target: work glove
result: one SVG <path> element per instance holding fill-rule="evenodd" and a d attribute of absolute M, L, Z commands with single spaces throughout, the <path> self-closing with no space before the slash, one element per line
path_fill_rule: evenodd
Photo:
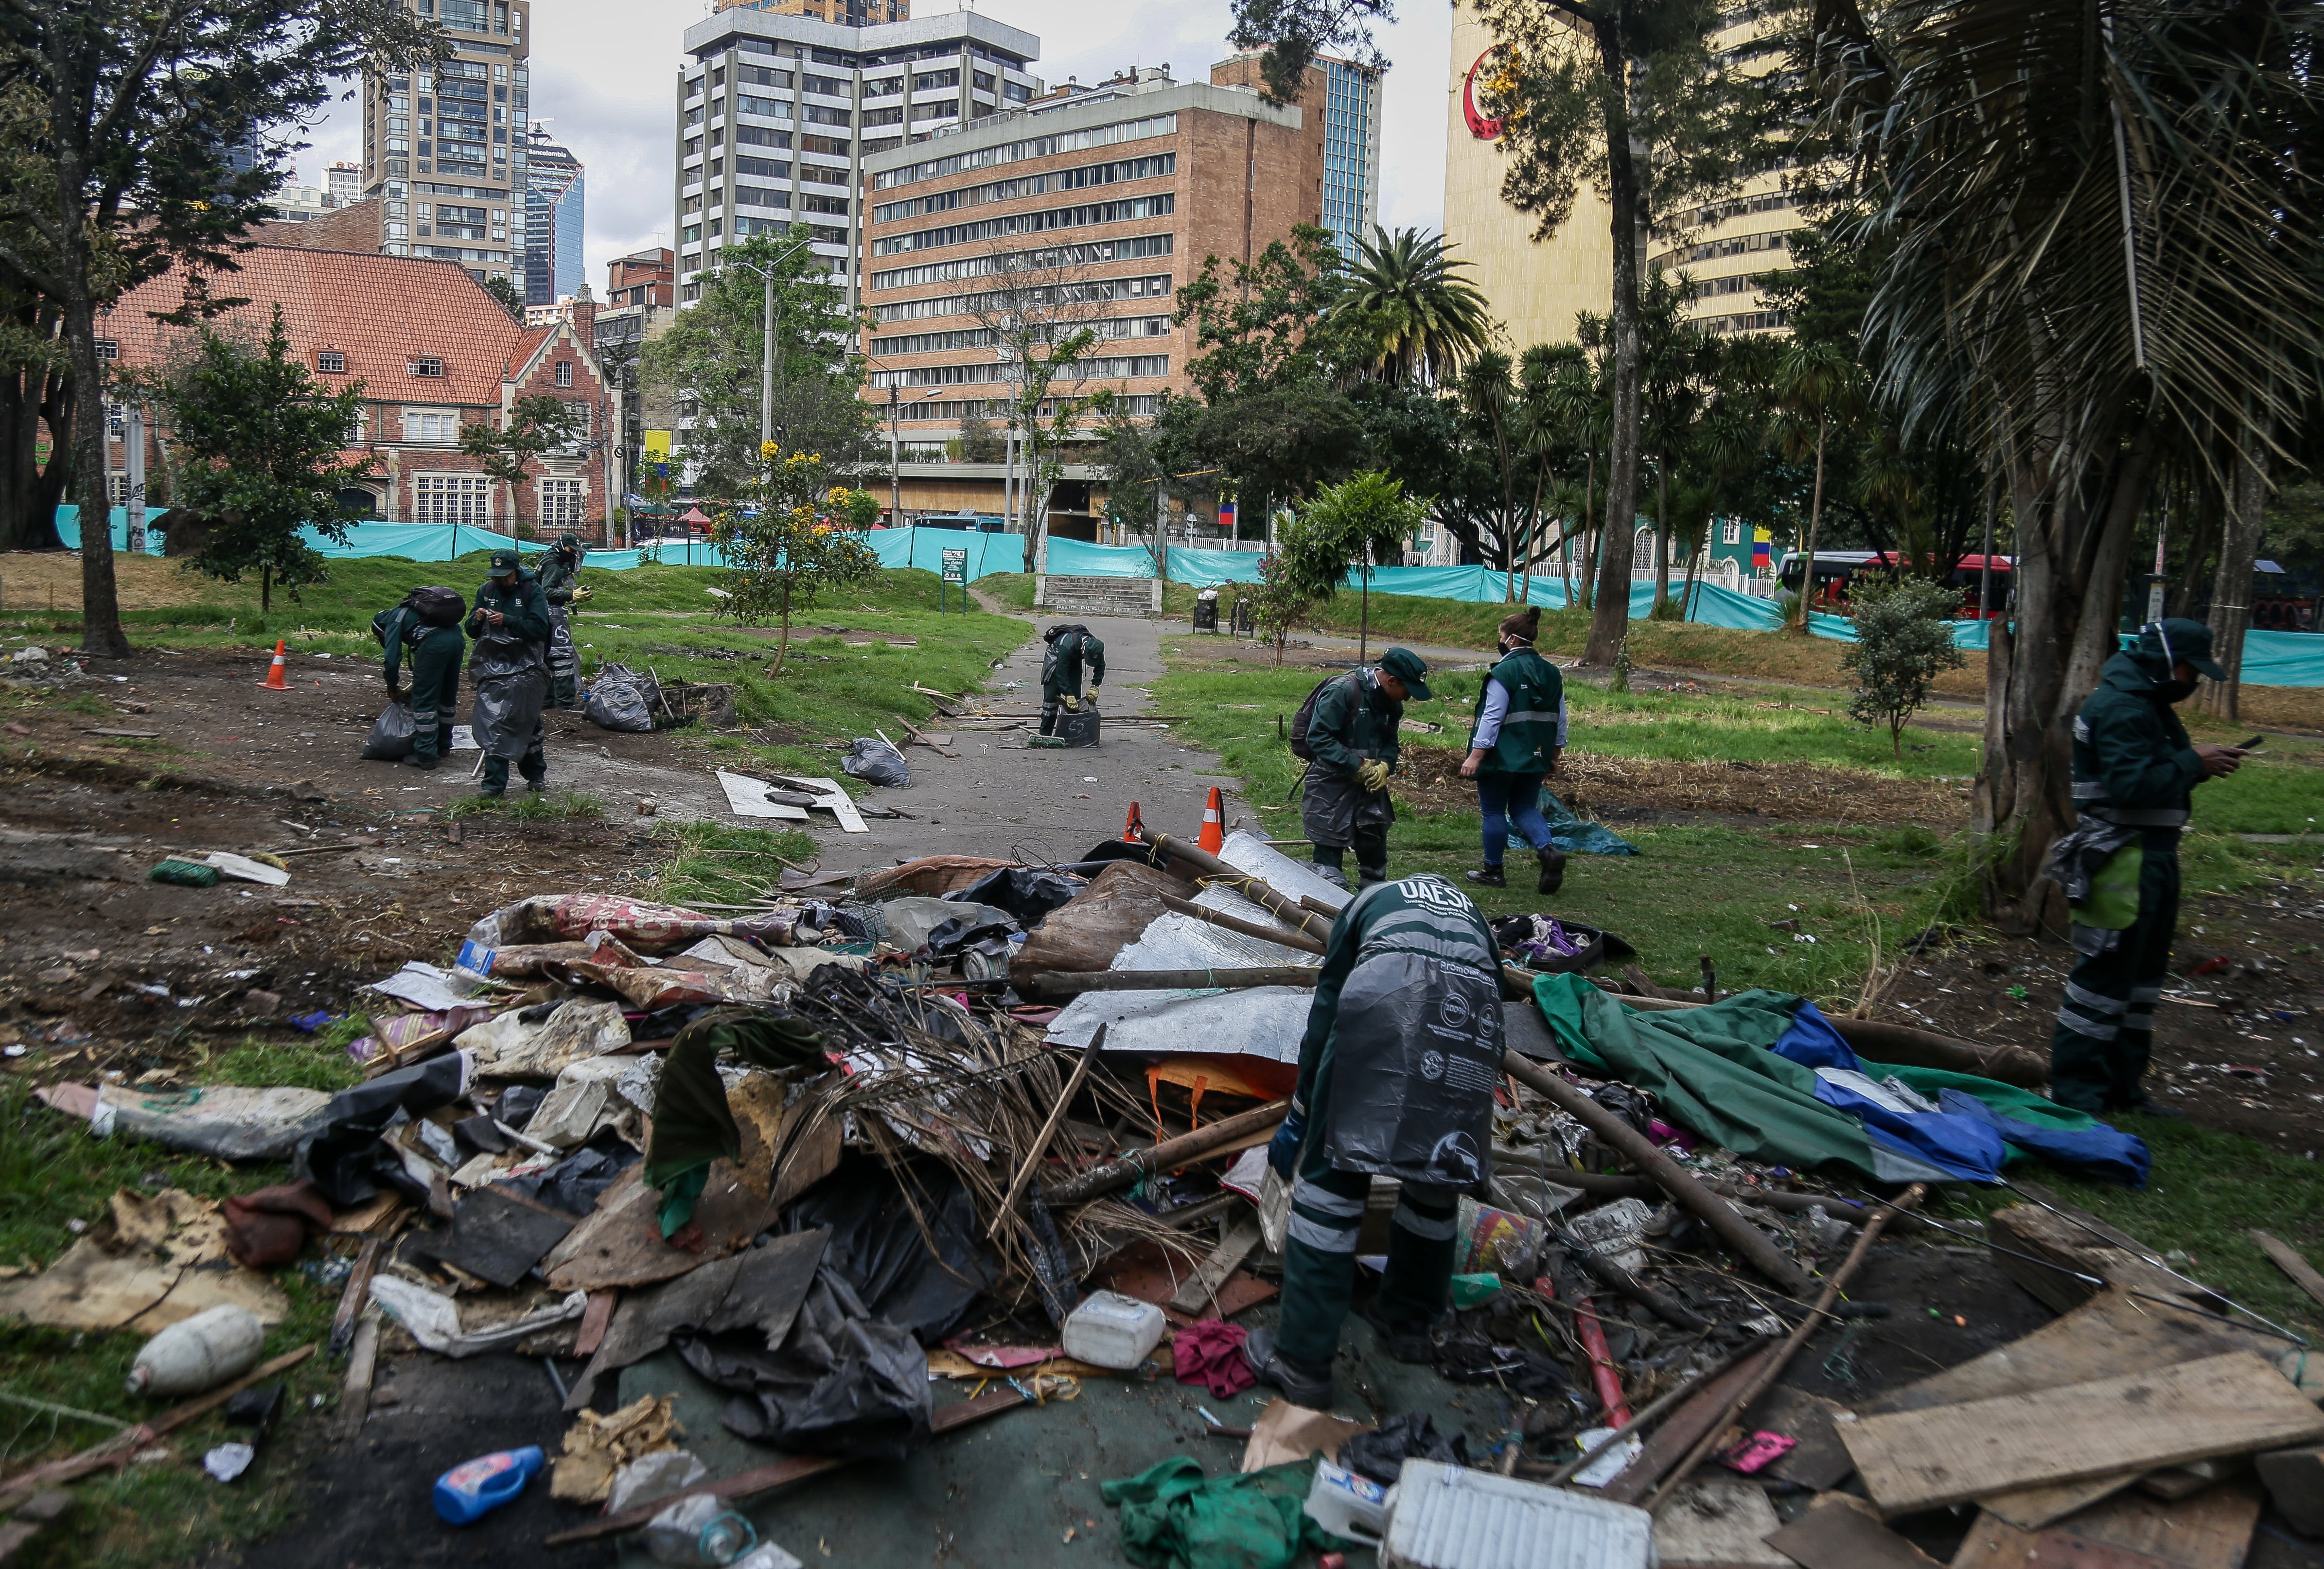
<path fill-rule="evenodd" d="M 1061 697 L 1062 706 L 1068 712 L 1078 712 L 1080 707 L 1080 699 L 1068 694 Z"/>
<path fill-rule="evenodd" d="M 1384 761 L 1374 760 L 1360 765 L 1356 775 L 1363 789 L 1369 792 L 1377 792 L 1385 789 L 1389 774 L 1388 765 Z"/>
<path fill-rule="evenodd" d="M 585 602 L 593 597 L 593 591 L 584 586 L 574 589 L 570 597 L 570 602 L 577 605 Z"/>
<path fill-rule="evenodd" d="M 1299 1151 L 1304 1141 L 1305 1124 L 1305 1112 L 1295 1103 L 1279 1125 L 1268 1148 L 1268 1164 L 1286 1180 L 1294 1175 Z"/>
<path fill-rule="evenodd" d="M 1101 688 L 1098 685 L 1093 684 L 1088 692 L 1086 700 L 1093 707 L 1097 706 L 1097 700 Z"/>

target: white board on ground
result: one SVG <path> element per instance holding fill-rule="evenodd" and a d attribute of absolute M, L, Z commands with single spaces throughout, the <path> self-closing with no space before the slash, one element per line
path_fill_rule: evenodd
<path fill-rule="evenodd" d="M 844 831 L 852 833 L 864 833 L 869 831 L 848 793 L 835 781 L 827 778 L 791 778 L 790 782 L 817 797 L 813 805 L 831 811 Z"/>
<path fill-rule="evenodd" d="M 770 786 L 761 780 L 720 770 L 715 771 L 732 811 L 741 817 L 805 821 L 809 817 L 807 808 L 776 802 L 767 798 Z"/>

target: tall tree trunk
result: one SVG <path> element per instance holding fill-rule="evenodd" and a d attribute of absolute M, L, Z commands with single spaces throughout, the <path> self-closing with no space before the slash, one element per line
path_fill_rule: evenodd
<path fill-rule="evenodd" d="M 106 437 L 102 370 L 97 356 L 93 304 L 86 291 L 86 258 L 69 258 L 64 265 L 75 291 L 65 300 L 68 340 L 77 388 L 73 425 L 75 494 L 80 503 L 83 617 L 82 653 L 103 658 L 125 658 L 132 650 L 121 623 L 110 528 L 106 457 Z"/>
<path fill-rule="evenodd" d="M 1581 586 L 1582 603 L 1586 606 L 1595 605 L 1594 586 L 1596 579 L 1598 531 L 1595 517 L 1595 453 L 1593 448 L 1589 456 L 1585 471 L 1585 489 Z M 1569 606 L 1572 604 L 1569 591 Z"/>
<path fill-rule="evenodd" d="M 0 374 L 0 550 L 61 549 L 63 544 L 55 529 L 54 513 L 67 475 L 71 472 L 70 379 L 62 370 L 27 365 Z M 42 323 L 37 312 L 21 313 L 16 324 L 46 337 L 54 319 Z M 40 436 L 45 421 L 51 433 L 51 453 L 45 466 L 39 459 Z"/>
<path fill-rule="evenodd" d="M 1819 420 L 1815 473 L 1812 495 L 1811 521 L 1805 546 L 1798 617 L 1793 630 L 1803 635 L 1808 632 L 1815 584 L 1815 557 L 1824 485 L 1828 416 L 1820 412 Z"/>
<path fill-rule="evenodd" d="M 1666 453 L 1657 462 L 1657 516 L 1655 521 L 1655 586 L 1653 608 L 1659 614 L 1669 599 L 1672 533 L 1669 521 L 1669 464 Z"/>
<path fill-rule="evenodd" d="M 2240 672 L 2250 615 L 2256 551 L 2264 526 L 2267 485 L 2267 455 L 2254 438 L 2233 463 L 2225 527 L 2213 586 L 2209 622 L 2213 636 L 2212 656 L 2227 672 L 2225 681 L 2203 680 L 2200 700 L 2207 714 L 2231 720 L 2239 717 Z"/>
<path fill-rule="evenodd" d="M 1611 667 L 1627 637 L 1629 611 L 1629 551 L 1617 548 L 1618 535 L 1626 540 L 1635 522 L 1637 498 L 1640 400 L 1639 268 L 1646 196 L 1641 188 L 1646 149 L 1632 129 L 1632 69 L 1618 26 L 1609 26 L 1597 36 L 1607 88 L 1608 194 L 1611 211 L 1613 381 L 1609 490 L 1591 629 L 1582 660 L 1587 666 Z"/>

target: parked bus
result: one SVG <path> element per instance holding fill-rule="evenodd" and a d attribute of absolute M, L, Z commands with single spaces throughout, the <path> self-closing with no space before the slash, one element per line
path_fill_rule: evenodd
<path fill-rule="evenodd" d="M 1846 614 L 1848 607 L 1848 584 L 1859 575 L 1892 571 L 1898 558 L 1895 552 L 1818 550 L 1815 560 L 1813 606 L 1819 610 Z M 1944 580 L 1961 594 L 1956 619 L 1991 619 L 2006 614 L 2015 558 L 1997 554 L 1991 558 L 1990 603 L 1981 607 L 1976 602 L 1987 558 L 1974 552 L 1962 557 Z M 1792 594 L 1800 593 L 1805 563 L 1801 552 L 1789 554 L 1778 573 L 1778 581 Z"/>

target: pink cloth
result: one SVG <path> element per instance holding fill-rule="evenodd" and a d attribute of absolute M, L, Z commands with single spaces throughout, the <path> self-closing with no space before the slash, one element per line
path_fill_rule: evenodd
<path fill-rule="evenodd" d="M 1200 1321 L 1177 1331 L 1173 1345 L 1174 1373 L 1180 1383 L 1202 1385 L 1218 1398 L 1231 1398 L 1255 1385 L 1257 1379 L 1240 1352 L 1248 1332 L 1243 1327 L 1213 1319 Z"/>

